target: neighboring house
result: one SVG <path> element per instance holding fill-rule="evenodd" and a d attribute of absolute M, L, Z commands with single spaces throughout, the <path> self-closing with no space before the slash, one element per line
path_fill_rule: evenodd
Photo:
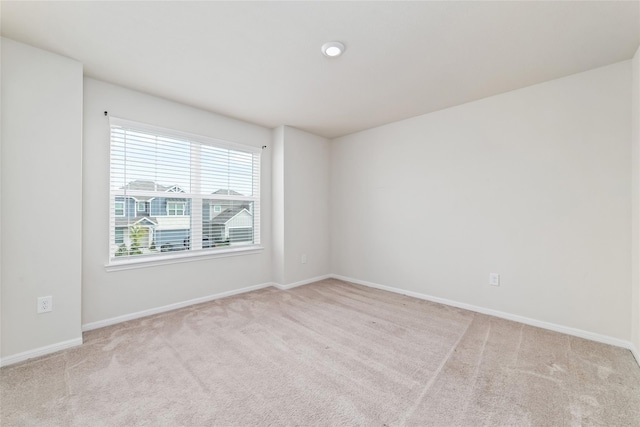
<path fill-rule="evenodd" d="M 253 240 L 253 216 L 248 205 L 243 204 L 229 207 L 214 216 L 211 220 L 203 221 L 203 235 L 207 237 L 210 244 L 214 245 L 225 242 L 249 242 Z"/>
<path fill-rule="evenodd" d="M 135 180 L 120 189 L 134 191 L 165 192 L 167 197 L 130 195 L 115 197 L 115 245 L 131 248 L 133 227 L 140 227 L 136 234 L 139 246 L 143 253 L 151 250 L 172 251 L 188 249 L 190 245 L 191 225 L 191 199 L 179 197 L 185 191 L 178 186 L 164 186 L 148 180 Z M 227 200 L 205 199 L 203 203 L 203 248 L 225 245 L 237 242 L 253 242 L 253 222 L 252 205 L 244 202 Z M 214 196 L 221 195 L 241 196 L 241 194 L 231 190 L 222 189 L 210 194 Z"/>
<path fill-rule="evenodd" d="M 231 208 L 234 204 L 234 202 L 229 200 L 204 200 L 203 205 L 203 220 L 208 221 L 216 217 L 229 208 Z M 235 191 L 225 189 L 221 189 L 210 194 L 214 195 L 225 195 L 240 196 L 241 194 Z M 237 206 L 237 201 L 235 203 Z"/>
<path fill-rule="evenodd" d="M 253 217 L 251 204 L 237 201 L 211 199 L 203 201 L 203 236 L 207 236 L 210 246 L 232 242 L 247 242 L 253 240 Z M 220 195 L 241 196 L 243 195 L 233 190 L 221 189 L 210 194 L 213 196 Z"/>
<path fill-rule="evenodd" d="M 150 248 L 177 250 L 187 247 L 181 247 L 190 235 L 191 220 L 190 215 L 190 199 L 178 197 L 184 190 L 177 186 L 162 186 L 152 181 L 136 180 L 121 188 L 125 190 L 136 191 L 158 191 L 168 193 L 167 197 L 133 196 L 116 196 L 115 201 L 115 242 L 117 246 L 124 244 L 129 248 L 132 242 L 130 232 L 133 226 L 141 227 L 139 243 L 143 251 Z"/>

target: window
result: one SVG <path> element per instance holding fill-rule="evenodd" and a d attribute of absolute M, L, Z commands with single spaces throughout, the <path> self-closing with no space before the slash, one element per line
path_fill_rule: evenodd
<path fill-rule="evenodd" d="M 185 215 L 185 210 L 186 202 L 167 201 L 167 215 L 174 216 L 180 215 Z"/>
<path fill-rule="evenodd" d="M 119 216 L 120 217 L 125 216 L 125 203 L 121 201 L 116 201 L 115 204 L 114 212 L 115 216 Z"/>
<path fill-rule="evenodd" d="M 111 148 L 110 197 L 113 202 L 110 214 L 110 263 L 115 264 L 154 260 L 162 262 L 167 259 L 256 250 L 260 242 L 260 148 L 242 145 L 124 120 L 111 117 L 110 121 L 111 135 Z M 146 200 L 135 204 L 136 211 L 146 213 L 143 226 L 133 218 L 125 217 L 125 198 Z"/>
<path fill-rule="evenodd" d="M 118 226 L 115 230 L 115 244 L 119 245 L 124 243 L 124 229 L 119 227 Z"/>
<path fill-rule="evenodd" d="M 223 209 L 222 205 L 218 204 L 213 205 L 213 204 L 208 206 L 209 210 L 209 215 L 211 219 L 215 218 L 218 215 L 223 211 Z M 220 203 L 217 201 L 212 201 L 209 203 Z M 207 209 L 207 206 L 203 206 L 203 209 Z"/>

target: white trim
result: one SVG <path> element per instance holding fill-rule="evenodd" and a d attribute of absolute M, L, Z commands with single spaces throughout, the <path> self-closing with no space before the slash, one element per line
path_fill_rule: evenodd
<path fill-rule="evenodd" d="M 83 344 L 82 336 L 74 339 L 61 342 L 38 348 L 20 353 L 0 359 L 0 366 L 7 366 L 34 358 L 46 355 L 67 349 L 79 346 Z"/>
<path fill-rule="evenodd" d="M 285 285 L 276 283 L 273 283 L 273 286 L 281 290 L 286 290 L 294 288 L 300 286 L 316 282 L 322 280 L 330 278 L 334 278 L 337 276 L 330 274 L 319 276 L 313 278 L 307 279 L 289 284 Z"/>
<path fill-rule="evenodd" d="M 193 305 L 244 293 L 266 288 L 275 284 L 268 282 L 261 284 L 255 285 L 198 298 L 154 308 L 99 321 L 89 323 L 82 325 L 82 331 L 84 332 L 104 327 L 113 325 L 127 321 L 145 317 L 182 308 Z"/>
<path fill-rule="evenodd" d="M 629 348 L 639 366 L 640 366 L 640 350 L 637 348 L 635 346 L 632 342 Z"/>
<path fill-rule="evenodd" d="M 182 188 L 177 185 L 174 185 L 172 186 L 166 190 L 165 189 L 165 193 L 185 193 L 185 192 Z M 180 191 L 175 191 L 178 190 Z"/>
<path fill-rule="evenodd" d="M 132 257 L 134 258 L 129 257 L 125 260 L 116 260 L 104 265 L 107 272 L 125 270 L 180 263 L 235 256 L 257 254 L 262 252 L 265 248 L 253 245 L 249 246 L 239 246 L 222 249 L 205 250 L 196 252 L 188 251 L 170 252 L 169 255 L 157 254 L 153 254 L 146 257 L 144 255 Z"/>
<path fill-rule="evenodd" d="M 501 318 L 545 329 L 570 335 L 594 341 L 628 349 L 634 352 L 632 342 L 616 338 L 575 328 L 529 318 L 522 316 L 459 302 L 416 292 L 356 279 L 334 274 L 329 277 L 349 282 L 417 298 L 447 305 Z M 639 354 L 635 351 L 636 359 Z"/>
<path fill-rule="evenodd" d="M 116 228 L 128 228 L 134 225 L 136 225 L 143 221 L 147 221 L 152 225 L 146 224 L 147 225 L 142 224 L 141 226 L 149 227 L 153 227 L 158 226 L 158 224 L 153 222 L 149 217 L 143 217 L 135 222 L 129 223 L 126 225 L 115 225 Z M 135 218 L 130 218 L 133 219 Z"/>

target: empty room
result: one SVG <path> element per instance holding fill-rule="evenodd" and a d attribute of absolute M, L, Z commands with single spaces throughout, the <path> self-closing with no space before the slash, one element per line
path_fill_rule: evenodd
<path fill-rule="evenodd" d="M 588 426 L 640 426 L 640 1 L 256 1 L 0 1 L 0 117 L 0 426 Z"/>

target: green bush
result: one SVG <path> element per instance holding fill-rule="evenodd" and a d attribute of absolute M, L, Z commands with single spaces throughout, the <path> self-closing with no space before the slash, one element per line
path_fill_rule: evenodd
<path fill-rule="evenodd" d="M 123 243 L 118 246 L 118 249 L 115 254 L 116 257 L 121 256 L 125 256 L 129 255 L 129 252 L 125 244 Z"/>

